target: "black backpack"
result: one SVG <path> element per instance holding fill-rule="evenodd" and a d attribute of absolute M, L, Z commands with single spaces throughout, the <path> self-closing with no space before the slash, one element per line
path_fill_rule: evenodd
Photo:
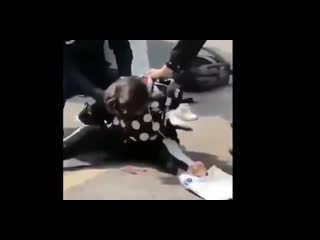
<path fill-rule="evenodd" d="M 181 89 L 187 92 L 201 92 L 211 90 L 215 88 L 220 86 L 224 86 L 229 84 L 232 73 L 231 67 L 229 63 L 213 50 L 205 48 L 203 48 L 209 55 L 207 56 L 200 54 L 194 59 L 189 70 L 182 73 L 175 77 L 177 83 L 181 85 Z"/>

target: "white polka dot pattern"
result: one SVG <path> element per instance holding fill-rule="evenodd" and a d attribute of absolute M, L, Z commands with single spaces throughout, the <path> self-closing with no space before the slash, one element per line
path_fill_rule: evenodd
<path fill-rule="evenodd" d="M 136 142 L 138 141 L 133 137 L 130 137 L 130 139 Z"/>
<path fill-rule="evenodd" d="M 159 102 L 155 101 L 151 103 L 151 108 L 158 108 L 159 106 Z"/>
<path fill-rule="evenodd" d="M 140 134 L 140 140 L 145 141 L 147 141 L 149 139 L 149 135 L 147 133 L 144 133 Z"/>
<path fill-rule="evenodd" d="M 160 128 L 160 124 L 157 122 L 153 122 L 152 127 L 153 131 L 158 131 Z"/>
<path fill-rule="evenodd" d="M 128 122 L 125 118 L 122 118 L 115 116 L 110 121 L 108 120 L 104 123 L 106 127 L 112 129 L 113 127 L 115 131 L 120 134 L 123 138 L 128 140 L 128 142 L 138 142 L 157 141 L 161 139 L 167 135 L 166 123 L 166 114 L 168 111 L 171 103 L 176 97 L 182 93 L 178 90 L 173 90 L 171 98 L 166 96 L 166 89 L 164 84 L 159 87 L 159 91 L 154 97 L 148 105 L 148 107 L 145 112 L 136 116 Z"/>
<path fill-rule="evenodd" d="M 119 125 L 119 120 L 116 116 L 113 121 L 114 125 Z"/>
<path fill-rule="evenodd" d="M 138 130 L 140 129 L 140 123 L 139 122 L 135 120 L 135 122 L 134 120 L 131 124 L 133 129 Z"/>
<path fill-rule="evenodd" d="M 177 89 L 175 91 L 175 98 L 178 98 L 179 96 L 180 91 L 181 90 Z"/>
<path fill-rule="evenodd" d="M 154 141 L 155 140 L 158 138 L 158 135 L 155 135 L 151 137 L 150 140 Z"/>
<path fill-rule="evenodd" d="M 122 127 L 123 128 L 127 127 L 126 126 L 123 120 L 121 120 L 120 123 Z"/>
<path fill-rule="evenodd" d="M 145 114 L 143 118 L 144 122 L 151 122 L 152 121 L 152 117 L 151 114 Z"/>
<path fill-rule="evenodd" d="M 76 42 L 75 41 L 75 40 L 68 40 L 70 41 L 66 41 L 65 44 L 67 45 L 71 45 Z"/>

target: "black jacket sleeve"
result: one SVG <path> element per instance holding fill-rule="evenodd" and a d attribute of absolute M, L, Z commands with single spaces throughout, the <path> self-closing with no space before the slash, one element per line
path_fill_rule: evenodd
<path fill-rule="evenodd" d="M 167 61 L 167 66 L 176 72 L 180 70 L 184 70 L 190 67 L 192 61 L 197 55 L 207 40 L 180 40 L 174 48 L 171 53 L 170 59 L 168 63 Z"/>
<path fill-rule="evenodd" d="M 132 65 L 133 57 L 132 51 L 129 40 L 109 40 L 109 45 L 110 49 L 112 49 L 115 55 L 116 60 L 118 68 L 119 75 L 122 76 L 131 76 Z"/>

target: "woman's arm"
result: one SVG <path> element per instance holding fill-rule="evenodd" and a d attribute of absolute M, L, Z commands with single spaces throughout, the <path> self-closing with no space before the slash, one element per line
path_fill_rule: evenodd
<path fill-rule="evenodd" d="M 171 55 L 169 61 L 160 69 L 152 69 L 150 72 L 152 78 L 154 79 L 171 78 L 174 72 L 178 73 L 189 68 L 192 62 L 192 61 L 197 55 L 207 40 L 180 40 L 174 48 L 171 53 Z"/>

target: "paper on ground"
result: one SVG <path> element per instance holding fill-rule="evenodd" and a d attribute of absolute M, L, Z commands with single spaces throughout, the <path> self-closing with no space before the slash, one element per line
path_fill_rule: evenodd
<path fill-rule="evenodd" d="M 221 174 L 214 174 L 214 176 L 201 178 L 195 177 L 191 175 L 187 174 L 181 174 L 179 177 L 180 183 L 187 189 L 193 192 L 199 196 L 206 200 L 228 200 L 233 198 L 233 177 L 225 173 Z"/>

